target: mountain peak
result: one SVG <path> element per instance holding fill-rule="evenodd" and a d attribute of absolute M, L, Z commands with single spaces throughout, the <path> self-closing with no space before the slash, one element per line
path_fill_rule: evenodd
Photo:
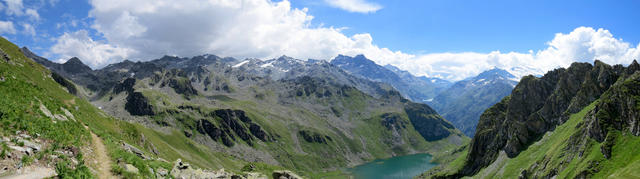
<path fill-rule="evenodd" d="M 83 63 L 79 58 L 75 57 L 73 57 L 63 64 L 62 65 L 65 71 L 70 72 L 68 73 L 74 74 L 92 71 L 92 69 L 88 66 Z"/>
<path fill-rule="evenodd" d="M 80 59 L 76 57 L 73 57 L 66 62 L 63 64 L 80 64 L 84 65 L 84 64 Z"/>
<path fill-rule="evenodd" d="M 485 79 L 490 78 L 496 78 L 501 77 L 509 79 L 516 78 L 516 76 L 503 69 L 502 69 L 495 67 L 491 69 L 483 72 L 479 74 L 476 78 L 481 78 Z"/>

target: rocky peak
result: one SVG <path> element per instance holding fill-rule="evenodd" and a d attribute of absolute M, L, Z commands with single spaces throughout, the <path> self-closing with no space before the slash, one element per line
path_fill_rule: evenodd
<path fill-rule="evenodd" d="M 638 62 L 634 59 L 632 63 L 628 66 L 627 70 L 627 74 L 632 74 L 636 71 L 640 70 L 640 64 L 638 64 Z"/>
<path fill-rule="evenodd" d="M 503 150 L 510 157 L 515 157 L 546 132 L 555 129 L 555 126 L 562 124 L 567 119 L 569 114 L 583 108 L 600 97 L 603 92 L 609 89 L 622 73 L 634 70 L 637 66 L 632 64 L 625 70 L 616 71 L 612 67 L 597 60 L 593 65 L 586 63 L 574 63 L 567 69 L 562 68 L 551 71 L 539 78 L 532 76 L 524 77 L 509 96 L 483 113 L 478 124 L 477 131 L 471 143 L 466 167 L 459 174 L 466 175 L 472 175 L 495 160 L 499 151 Z"/>
<path fill-rule="evenodd" d="M 88 66 L 83 63 L 79 58 L 75 57 L 73 57 L 63 64 L 62 65 L 63 69 L 67 72 L 71 74 L 87 73 L 92 71 L 92 69 Z"/>

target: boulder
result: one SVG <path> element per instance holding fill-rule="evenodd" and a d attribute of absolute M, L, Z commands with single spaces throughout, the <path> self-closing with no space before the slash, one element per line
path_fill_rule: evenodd
<path fill-rule="evenodd" d="M 143 151 L 131 145 L 124 142 L 122 144 L 122 148 L 126 151 L 135 154 L 143 159 L 147 159 L 147 157 L 145 156 Z"/>
<path fill-rule="evenodd" d="M 286 170 L 276 170 L 278 171 L 274 171 L 272 175 L 274 179 L 301 179 L 303 178 L 290 171 Z"/>
<path fill-rule="evenodd" d="M 132 173 L 138 174 L 139 172 L 138 168 L 137 168 L 134 166 L 130 164 L 125 164 L 122 166 L 125 171 Z"/>

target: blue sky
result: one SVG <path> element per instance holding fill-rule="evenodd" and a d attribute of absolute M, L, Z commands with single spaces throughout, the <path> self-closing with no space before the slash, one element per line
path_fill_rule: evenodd
<path fill-rule="evenodd" d="M 463 79 L 494 67 L 504 68 L 518 76 L 543 73 L 547 70 L 566 66 L 575 61 L 590 62 L 597 58 L 609 63 L 627 63 L 640 56 L 638 28 L 640 1 L 576 1 L 539 1 L 421 0 L 399 1 L 361 0 L 217 0 L 212 1 L 192 0 L 174 1 L 168 0 L 93 0 L 89 1 L 63 0 L 0 0 L 0 35 L 21 46 L 27 46 L 38 54 L 57 62 L 63 62 L 75 55 L 94 69 L 126 59 L 137 60 L 150 60 L 165 55 L 192 56 L 206 53 L 243 58 L 255 57 L 265 59 L 285 55 L 301 58 L 330 59 L 338 54 L 354 55 L 363 54 L 380 65 L 392 64 L 417 75 L 443 78 L 452 81 Z"/>
<path fill-rule="evenodd" d="M 449 52 L 488 52 L 496 50 L 524 52 L 544 48 L 546 42 L 552 39 L 555 33 L 568 33 L 580 26 L 608 29 L 618 37 L 636 45 L 640 40 L 640 22 L 640 1 L 627 0 L 623 1 L 587 0 L 538 0 L 534 1 L 508 0 L 447 0 L 371 1 L 379 4 L 384 7 L 374 13 L 363 14 L 359 13 L 352 13 L 331 7 L 316 0 L 291 1 L 293 6 L 298 8 L 309 7 L 309 14 L 315 15 L 314 21 L 323 23 L 328 26 L 349 27 L 345 32 L 349 34 L 366 32 L 375 37 L 375 43 L 392 49 L 405 51 L 410 53 Z"/>

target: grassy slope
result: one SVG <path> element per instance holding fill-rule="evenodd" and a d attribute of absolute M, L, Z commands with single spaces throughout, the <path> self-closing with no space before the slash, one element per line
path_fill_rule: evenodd
<path fill-rule="evenodd" d="M 49 140 L 52 145 L 36 155 L 36 159 L 41 159 L 45 155 L 53 155 L 53 151 L 71 147 L 80 147 L 88 145 L 90 140 L 89 132 L 83 128 L 82 124 L 74 121 L 59 121 L 55 122 L 44 115 L 39 108 L 41 104 L 43 105 L 54 114 L 64 114 L 62 108 L 69 110 L 76 116 L 81 117 L 80 112 L 72 108 L 83 105 L 75 102 L 74 97 L 67 93 L 63 88 L 50 78 L 48 71 L 42 66 L 23 56 L 17 47 L 3 38 L 0 38 L 0 49 L 10 56 L 10 60 L 0 62 L 0 78 L 4 79 L 0 83 L 0 134 L 3 136 L 12 136 L 18 131 L 25 131 L 32 136 L 39 136 L 44 139 Z M 57 172 L 61 175 L 65 175 L 69 177 L 77 177 L 90 175 L 88 168 L 81 163 L 77 166 L 73 166 L 68 158 L 57 163 Z M 75 157 L 79 160 L 82 159 L 82 154 Z M 81 170 L 70 170 L 74 167 Z"/>
<path fill-rule="evenodd" d="M 84 129 L 83 124 L 87 125 L 90 129 L 104 140 L 114 164 L 111 171 L 134 178 L 134 174 L 123 171 L 116 163 L 118 158 L 137 167 L 143 177 L 154 177 L 148 171 L 148 167 L 155 168 L 161 167 L 170 170 L 171 164 L 158 160 L 143 160 L 133 154 L 123 151 L 120 147 L 120 142 L 124 141 L 144 150 L 148 156 L 156 156 L 145 150 L 152 144 L 158 149 L 160 157 L 170 162 L 179 158 L 198 167 L 213 169 L 223 168 L 233 171 L 239 171 L 248 163 L 233 158 L 233 157 L 212 151 L 206 147 L 188 140 L 183 134 L 177 131 L 166 134 L 134 124 L 115 119 L 107 115 L 86 101 L 69 94 L 63 88 L 50 78 L 50 73 L 47 69 L 25 57 L 15 45 L 3 38 L 0 38 L 0 48 L 11 57 L 11 64 L 4 62 L 0 62 L 0 76 L 6 79 L 0 83 L 0 114 L 0 133 L 4 136 L 15 133 L 16 130 L 23 130 L 33 135 L 40 134 L 43 138 L 52 140 L 58 144 L 57 148 L 63 148 L 69 146 L 81 147 L 87 145 L 90 140 L 89 131 Z M 79 122 L 67 121 L 54 123 L 51 119 L 44 117 L 38 109 L 40 100 L 53 114 L 62 114 L 61 107 L 69 110 Z M 259 166 L 258 171 L 266 173 L 283 168 L 264 164 L 255 164 Z M 142 143 L 142 134 L 146 140 Z"/>
<path fill-rule="evenodd" d="M 592 177 L 599 178 L 640 177 L 640 155 L 637 155 L 636 149 L 640 147 L 640 137 L 636 137 L 630 134 L 617 132 L 618 138 L 612 152 L 612 159 L 606 160 L 600 150 L 601 144 L 590 138 L 583 157 L 575 157 L 568 163 L 560 163 L 565 160 L 566 151 L 562 150 L 567 146 L 567 142 L 574 133 L 578 132 L 579 124 L 587 112 L 594 108 L 596 101 L 578 113 L 572 115 L 570 119 L 562 125 L 557 127 L 554 131 L 546 135 L 542 139 L 514 158 L 498 161 L 490 167 L 485 168 L 472 178 L 517 178 L 522 170 L 527 169 L 538 161 L 548 161 L 547 168 L 543 173 L 549 173 L 553 169 L 563 167 L 563 170 L 558 171 L 558 178 L 573 178 L 582 171 L 589 170 L 598 172 Z M 598 168 L 590 165 L 595 162 L 599 163 Z M 461 167 L 461 164 L 456 163 L 451 166 Z M 462 154 L 461 157 L 466 157 Z"/>

